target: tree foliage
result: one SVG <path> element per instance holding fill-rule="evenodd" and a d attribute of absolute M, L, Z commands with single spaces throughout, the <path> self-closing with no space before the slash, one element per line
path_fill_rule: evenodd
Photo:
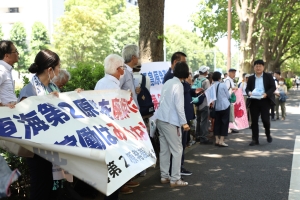
<path fill-rule="evenodd" d="M 31 38 L 30 44 L 31 50 L 35 55 L 39 50 L 46 49 L 50 43 L 50 41 L 47 29 L 46 28 L 43 23 L 39 22 L 35 22 L 32 27 Z"/>
<path fill-rule="evenodd" d="M 113 16 L 110 22 L 111 33 L 111 44 L 112 52 L 116 53 L 117 54 L 121 54 L 123 47 L 128 44 L 138 44 L 139 40 L 139 13 L 138 8 L 134 7 L 130 7 L 124 11 L 117 14 Z"/>
<path fill-rule="evenodd" d="M 26 36 L 27 36 L 25 28 L 21 22 L 16 22 L 12 27 L 11 31 L 10 32 L 10 38 L 13 43 L 18 50 L 19 54 L 19 60 L 15 69 L 21 72 L 26 71 L 30 63 L 29 59 L 29 55 L 28 48 L 26 41 Z"/>
<path fill-rule="evenodd" d="M 4 36 L 4 34 L 2 30 L 2 25 L 0 23 L 0 40 L 2 40 Z"/>
<path fill-rule="evenodd" d="M 100 10 L 106 14 L 108 18 L 110 18 L 114 15 L 118 13 L 123 11 L 125 8 L 126 3 L 125 0 L 113 0 L 115 1 L 107 0 L 66 0 L 65 3 L 65 11 L 71 11 L 73 7 L 79 6 L 83 6 L 87 7 L 92 8 L 95 10 Z"/>
<path fill-rule="evenodd" d="M 279 69 L 280 65 L 286 60 L 297 56 L 299 50 L 297 38 L 298 38 L 300 29 L 299 20 L 300 15 L 299 2 L 298 0 L 255 0 L 251 1 L 245 0 L 232 0 L 232 34 L 233 38 L 239 41 L 241 54 L 240 60 L 241 72 L 250 72 L 253 63 L 255 59 L 262 58 L 266 61 L 266 65 L 269 70 Z M 202 37 L 208 44 L 213 44 L 218 39 L 225 35 L 227 31 L 225 23 L 227 23 L 227 9 L 227 0 L 211 0 L 209 1 L 201 0 L 199 7 L 199 11 L 193 17 L 194 24 L 201 29 Z"/>
<path fill-rule="evenodd" d="M 167 42 L 166 46 L 167 60 L 171 60 L 172 54 L 178 51 L 184 52 L 187 56 L 188 65 L 195 71 L 199 69 L 200 66 L 204 65 L 210 67 L 213 71 L 214 67 L 214 54 L 216 54 L 216 68 L 221 68 L 225 67 L 223 54 L 219 52 L 219 50 L 207 47 L 206 48 L 204 43 L 196 33 L 185 30 L 178 26 L 174 25 L 166 27 L 166 34 Z"/>
<path fill-rule="evenodd" d="M 68 70 L 71 75 L 71 80 L 67 83 L 63 89 L 63 91 L 73 91 L 78 88 L 82 88 L 85 90 L 94 90 L 95 86 L 99 79 L 101 79 L 104 75 L 104 69 L 103 65 L 99 64 L 91 63 L 78 63 L 76 67 L 72 68 L 68 68 Z"/>
<path fill-rule="evenodd" d="M 110 39 L 109 37 L 110 33 L 107 20 L 104 14 L 100 10 L 96 10 L 86 7 L 73 7 L 70 11 L 66 12 L 64 16 L 60 18 L 59 23 L 56 27 L 56 32 L 54 36 L 54 44 L 58 54 L 60 55 L 63 66 L 75 66 L 79 62 L 89 62 L 96 63 L 103 62 L 104 59 L 110 51 Z"/>

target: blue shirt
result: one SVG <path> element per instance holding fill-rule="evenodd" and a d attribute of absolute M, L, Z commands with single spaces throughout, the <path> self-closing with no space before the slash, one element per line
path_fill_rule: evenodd
<path fill-rule="evenodd" d="M 229 101 L 230 95 L 228 91 L 227 87 L 225 83 L 221 83 L 217 81 L 215 82 L 214 83 L 216 91 L 219 84 L 218 93 L 216 93 L 216 99 L 217 97 L 215 108 L 216 111 L 220 111 L 225 110 L 230 106 L 230 102 Z"/>
<path fill-rule="evenodd" d="M 266 92 L 265 91 L 263 80 L 263 72 L 262 75 L 259 77 L 257 77 L 256 73 L 255 76 L 255 89 L 262 92 L 262 94 Z"/>

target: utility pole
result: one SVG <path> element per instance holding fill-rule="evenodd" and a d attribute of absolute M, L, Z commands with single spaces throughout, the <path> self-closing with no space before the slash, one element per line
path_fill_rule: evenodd
<path fill-rule="evenodd" d="M 231 0 L 228 0 L 228 24 L 227 28 L 228 40 L 227 58 L 227 70 L 228 72 L 231 67 L 231 6 L 232 8 L 231 4 Z"/>

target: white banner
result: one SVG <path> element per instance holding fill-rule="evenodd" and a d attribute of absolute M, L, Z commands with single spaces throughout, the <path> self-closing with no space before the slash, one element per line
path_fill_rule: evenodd
<path fill-rule="evenodd" d="M 151 84 L 150 91 L 154 105 L 155 111 L 158 107 L 160 98 L 161 90 L 163 85 L 163 81 L 164 77 L 171 65 L 171 63 L 169 62 L 150 62 L 152 63 L 148 63 L 142 64 L 142 65 L 140 73 L 141 73 L 148 76 L 150 79 Z"/>
<path fill-rule="evenodd" d="M 105 91 L 85 91 L 80 93 L 74 92 L 61 93 L 58 98 L 51 95 L 34 97 L 28 98 L 16 105 L 16 108 L 12 109 L 5 107 L 0 107 L 0 133 L 1 139 L 16 143 L 46 159 L 91 185 L 108 196 L 141 171 L 151 166 L 156 163 L 156 157 L 145 126 L 137 107 L 131 97 L 129 92 L 121 90 L 107 90 Z"/>

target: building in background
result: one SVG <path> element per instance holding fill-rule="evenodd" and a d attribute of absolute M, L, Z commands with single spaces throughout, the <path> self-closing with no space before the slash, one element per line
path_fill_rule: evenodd
<path fill-rule="evenodd" d="M 18 22 L 22 22 L 26 30 L 27 36 L 27 40 L 30 40 L 32 25 L 36 22 L 42 22 L 45 26 L 48 32 L 51 39 L 54 32 L 54 25 L 57 21 L 59 17 L 63 15 L 64 11 L 64 0 L 1 0 L 0 7 L 0 23 L 2 27 L 2 30 L 4 34 L 4 39 L 9 39 L 10 35 L 10 31 L 14 23 Z"/>

